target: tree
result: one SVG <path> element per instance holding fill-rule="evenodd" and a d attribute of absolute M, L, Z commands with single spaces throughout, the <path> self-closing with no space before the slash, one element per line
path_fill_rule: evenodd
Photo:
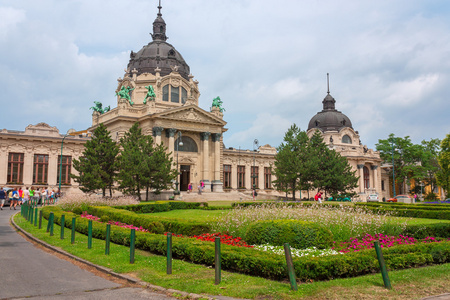
<path fill-rule="evenodd" d="M 162 145 L 154 146 L 152 137 L 143 135 L 138 123 L 135 123 L 121 140 L 122 149 L 118 160 L 119 170 L 117 177 L 119 183 L 119 187 L 124 193 L 138 196 L 141 201 L 141 191 L 146 189 L 146 200 L 149 200 L 149 190 L 153 190 L 157 193 L 169 187 L 172 181 L 176 176 L 176 170 L 172 170 L 172 160 L 166 152 L 166 148 Z"/>
<path fill-rule="evenodd" d="M 355 195 L 354 190 L 358 185 L 358 181 L 359 177 L 355 176 L 356 171 L 353 171 L 346 158 L 342 156 L 334 150 L 329 148 L 323 141 L 323 139 L 319 131 L 316 131 L 309 141 L 309 173 L 312 186 L 320 190 L 322 190 L 334 197 L 337 197 L 342 195 L 351 196 Z"/>
<path fill-rule="evenodd" d="M 102 122 L 94 131 L 91 140 L 87 141 L 85 145 L 85 149 L 79 160 L 75 159 L 73 161 L 74 169 L 78 171 L 79 175 L 71 174 L 71 176 L 76 182 L 80 184 L 80 189 L 86 193 L 92 193 L 101 188 L 103 197 L 106 197 L 106 189 L 109 189 L 110 195 L 112 197 L 112 185 L 113 187 L 116 172 L 115 163 L 117 155 L 119 151 L 118 147 L 114 141 L 110 138 L 110 133 L 106 128 Z"/>
<path fill-rule="evenodd" d="M 450 134 L 447 134 L 445 138 L 442 140 L 441 147 L 441 151 L 438 157 L 438 161 L 441 168 L 436 174 L 437 183 L 443 188 L 445 192 L 447 197 L 448 197 L 450 190 Z"/>
<path fill-rule="evenodd" d="M 432 139 L 429 141 L 425 141 L 425 140 L 421 142 L 422 150 L 420 161 L 421 171 L 420 177 L 414 178 L 416 182 L 421 180 L 426 186 L 430 186 L 433 192 L 437 186 L 436 175 L 441 169 L 438 161 L 438 157 L 440 149 L 441 139 Z"/>
<path fill-rule="evenodd" d="M 294 123 L 285 134 L 282 144 L 278 148 L 274 163 L 275 167 L 274 172 L 277 179 L 274 181 L 274 185 L 277 190 L 285 192 L 287 197 L 288 192 L 292 192 L 292 198 L 295 202 L 295 195 L 296 191 L 300 191 L 303 189 L 307 188 L 307 184 L 308 180 L 306 172 L 307 152 L 308 138 L 305 132 L 300 130 Z"/>
<path fill-rule="evenodd" d="M 417 179 L 423 177 L 423 170 L 420 164 L 423 152 L 423 146 L 413 144 L 408 135 L 404 138 L 397 137 L 393 134 L 390 134 L 388 139 L 380 140 L 376 145 L 376 149 L 380 152 L 380 156 L 384 162 L 392 164 L 392 159 L 394 163 L 394 168 L 389 171 L 391 178 L 394 170 L 396 184 L 398 181 L 400 189 L 399 193 L 405 193 L 405 183 L 409 182 L 409 179 L 413 178 Z"/>

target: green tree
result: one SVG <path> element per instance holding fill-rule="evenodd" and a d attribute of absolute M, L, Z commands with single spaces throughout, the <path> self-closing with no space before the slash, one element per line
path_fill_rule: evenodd
<path fill-rule="evenodd" d="M 441 168 L 438 161 L 438 157 L 440 149 L 441 139 L 432 139 L 429 141 L 425 141 L 425 140 L 421 142 L 422 150 L 420 161 L 421 170 L 420 175 L 414 178 L 416 182 L 421 181 L 427 186 L 431 186 L 431 191 L 434 191 L 437 186 L 436 175 Z"/>
<path fill-rule="evenodd" d="M 394 170 L 395 179 L 396 183 L 399 183 L 399 193 L 405 193 L 405 184 L 409 183 L 409 179 L 417 179 L 423 177 L 423 169 L 420 164 L 422 156 L 424 151 L 422 146 L 413 144 L 408 135 L 404 138 L 396 137 L 394 134 L 390 134 L 388 139 L 380 140 L 376 145 L 376 149 L 380 152 L 380 156 L 383 161 L 392 165 L 392 159 L 394 162 L 394 168 L 388 171 L 391 178 Z"/>
<path fill-rule="evenodd" d="M 294 123 L 285 134 L 282 144 L 278 147 L 274 165 L 275 167 L 274 172 L 277 179 L 274 181 L 274 185 L 277 190 L 285 192 L 287 197 L 288 193 L 292 192 L 292 198 L 295 202 L 295 195 L 296 191 L 300 191 L 308 187 L 306 183 L 308 182 L 306 164 L 308 159 L 307 154 L 308 137 L 305 132 L 300 130 Z"/>
<path fill-rule="evenodd" d="M 171 181 L 176 177 L 176 170 L 172 170 L 172 160 L 166 152 L 166 147 L 159 145 L 154 146 L 152 137 L 143 135 L 138 123 L 135 123 L 121 140 L 122 149 L 118 160 L 119 170 L 117 177 L 119 184 L 119 188 L 126 194 L 136 195 L 141 201 L 141 191 L 146 190 L 146 200 L 149 200 L 149 191 L 152 190 L 157 193 L 171 185 Z"/>
<path fill-rule="evenodd" d="M 347 158 L 343 157 L 334 150 L 329 148 L 324 142 L 322 136 L 319 131 L 316 131 L 309 141 L 309 154 L 308 167 L 312 186 L 334 197 L 342 195 L 351 196 L 355 195 L 354 190 L 358 185 L 358 181 L 359 177 L 355 176 L 356 171 L 352 171 L 352 169 L 348 162 Z"/>
<path fill-rule="evenodd" d="M 445 138 L 442 140 L 441 147 L 441 151 L 438 157 L 438 161 L 441 168 L 436 175 L 437 183 L 443 188 L 445 192 L 447 197 L 449 196 L 450 188 L 450 134 L 447 134 Z"/>
<path fill-rule="evenodd" d="M 101 188 L 103 197 L 106 197 L 106 189 L 109 189 L 110 195 L 112 197 L 112 185 L 113 187 L 116 172 L 115 163 L 117 155 L 119 151 L 118 147 L 114 141 L 110 138 L 110 133 L 106 128 L 102 122 L 94 131 L 91 140 L 87 141 L 82 155 L 79 160 L 75 159 L 73 161 L 74 169 L 78 171 L 79 175 L 71 174 L 71 176 L 76 182 L 80 184 L 80 189 L 86 193 L 92 193 Z"/>

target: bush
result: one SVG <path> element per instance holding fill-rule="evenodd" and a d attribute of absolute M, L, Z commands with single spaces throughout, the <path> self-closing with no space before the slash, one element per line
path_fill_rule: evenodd
<path fill-rule="evenodd" d="M 320 280 L 327 280 L 337 278 L 351 277 L 378 272 L 379 268 L 374 250 L 365 250 L 348 254 L 320 257 L 300 257 L 293 260 L 297 278 L 301 281 Z M 221 245 L 221 263 L 222 269 L 271 279 L 282 280 L 287 279 L 287 270 L 284 256 L 248 248 L 225 245 Z M 400 269 L 408 267 L 418 267 L 433 264 L 450 262 L 450 242 L 405 245 L 383 249 L 386 264 L 390 270 Z M 213 267 L 214 261 L 214 243 L 202 241 L 196 239 L 173 237 L 172 244 L 173 257 Z M 161 255 L 167 255 L 167 239 L 164 235 L 136 232 L 136 248 L 148 251 Z M 112 225 L 111 230 L 111 242 L 122 245 L 129 246 L 130 242 L 130 230 Z M 42 208 L 43 215 L 47 220 L 51 211 L 55 212 L 55 223 L 60 224 L 62 213 L 66 216 L 65 226 L 71 229 L 71 218 L 77 216 L 73 213 L 63 212 L 59 207 L 50 206 Z M 105 239 L 106 224 L 93 221 L 93 238 Z M 76 231 L 87 234 L 88 229 L 88 219 L 77 217 Z"/>
<path fill-rule="evenodd" d="M 138 213 L 154 213 L 180 209 L 198 209 L 204 207 L 208 207 L 208 203 L 190 202 L 168 201 L 157 201 L 155 202 L 142 204 L 122 206 L 113 206 L 116 208 L 123 209 L 131 211 Z"/>
<path fill-rule="evenodd" d="M 281 246 L 285 243 L 289 243 L 293 248 L 300 249 L 304 249 L 312 247 L 316 247 L 320 249 L 330 248 L 333 241 L 333 236 L 330 230 L 329 230 L 323 226 L 310 222 L 295 220 L 265 220 L 263 221 L 258 221 L 250 225 L 247 231 L 245 238 L 248 244 L 269 244 L 277 246 Z"/>

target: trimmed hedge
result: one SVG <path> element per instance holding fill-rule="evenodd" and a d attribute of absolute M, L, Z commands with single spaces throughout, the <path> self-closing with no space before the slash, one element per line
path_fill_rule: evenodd
<path fill-rule="evenodd" d="M 331 248 L 333 241 L 333 236 L 330 230 L 325 227 L 315 223 L 297 220 L 266 220 L 262 221 L 258 221 L 250 225 L 246 234 L 246 242 L 249 244 L 269 244 L 277 246 L 281 246 L 285 243 L 289 243 L 291 247 L 298 249 L 305 249 L 311 247 L 316 247 L 320 249 Z"/>
<path fill-rule="evenodd" d="M 390 215 L 401 217 L 424 218 L 446 220 L 450 220 L 450 210 L 424 210 L 416 208 L 415 209 L 406 207 L 404 209 L 396 207 L 390 208 L 392 207 L 380 206 L 364 206 L 365 210 L 374 212 L 375 213 L 390 213 Z"/>
<path fill-rule="evenodd" d="M 332 256 L 294 258 L 294 264 L 297 278 L 302 281 L 317 280 L 327 280 L 336 278 L 351 277 L 378 272 L 379 268 L 374 249 Z M 221 256 L 221 267 L 226 270 L 272 279 L 283 280 L 287 279 L 287 272 L 284 256 L 256 250 L 250 248 L 222 245 Z M 431 264 L 446 263 L 450 262 L 450 242 L 406 245 L 383 249 L 385 261 L 390 270 L 400 269 L 408 267 L 417 267 Z M 172 243 L 173 257 L 190 261 L 199 264 L 210 266 L 214 265 L 214 243 L 202 241 L 195 239 L 174 237 Z M 141 232 L 136 232 L 136 248 L 162 255 L 166 255 L 167 239 L 164 235 L 152 234 Z M 130 240 L 130 230 L 112 225 L 111 230 L 111 242 L 122 245 L 129 246 Z M 66 216 L 65 226 L 71 229 L 71 219 L 75 214 L 68 212 L 63 212 L 59 207 L 49 206 L 42 209 L 44 217 L 48 219 L 50 212 L 54 212 L 56 224 L 60 224 L 62 213 Z M 93 237 L 100 239 L 105 239 L 106 224 L 93 221 Z M 77 217 L 76 230 L 86 234 L 88 229 L 88 219 Z M 127 212 L 125 209 L 120 212 Z"/>
<path fill-rule="evenodd" d="M 90 207 L 86 208 L 87 212 L 100 218 L 105 222 L 111 220 L 133 225 L 139 227 L 143 227 L 153 233 L 173 232 L 174 233 L 192 236 L 193 235 L 198 235 L 211 231 L 211 227 L 204 222 L 164 217 L 151 214 L 139 214 L 126 210 L 103 206 L 99 206 L 97 207 Z"/>
<path fill-rule="evenodd" d="M 143 203 L 135 205 L 119 206 L 115 206 L 114 208 L 124 209 L 138 213 L 153 213 L 162 212 L 180 209 L 198 209 L 204 207 L 208 207 L 208 203 L 204 202 L 191 202 L 169 201 L 158 201 L 150 203 Z"/>
<path fill-rule="evenodd" d="M 375 202 L 373 203 L 369 202 L 367 203 L 355 203 L 355 206 L 365 206 L 370 207 L 389 208 L 404 209 L 419 210 L 445 210 L 450 212 L 450 205 L 442 205 L 438 204 L 434 205 L 414 204 L 397 203 L 393 203 Z"/>

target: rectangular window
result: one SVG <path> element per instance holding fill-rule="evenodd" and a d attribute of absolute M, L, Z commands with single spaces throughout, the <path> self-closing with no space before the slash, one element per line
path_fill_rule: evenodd
<path fill-rule="evenodd" d="M 271 175 L 271 169 L 272 168 L 266 167 L 264 169 L 264 185 L 265 189 L 270 189 L 272 188 Z"/>
<path fill-rule="evenodd" d="M 224 164 L 223 169 L 224 187 L 227 188 L 231 188 L 231 165 L 225 165 Z"/>
<path fill-rule="evenodd" d="M 34 157 L 33 178 L 33 184 L 47 184 L 48 176 L 48 167 L 49 155 L 35 154 Z"/>
<path fill-rule="evenodd" d="M 183 104 L 186 102 L 187 98 L 187 90 L 185 88 L 181 87 L 181 100 Z"/>
<path fill-rule="evenodd" d="M 164 87 L 163 85 L 163 95 L 162 100 L 168 102 L 169 100 L 169 85 L 165 85 Z"/>
<path fill-rule="evenodd" d="M 383 191 L 385 190 L 385 183 L 383 179 L 381 182 L 381 186 Z"/>
<path fill-rule="evenodd" d="M 245 188 L 245 166 L 238 166 L 237 169 L 238 184 L 238 188 Z"/>
<path fill-rule="evenodd" d="M 179 87 L 175 87 L 171 86 L 171 102 L 179 103 L 180 102 L 179 95 Z"/>
<path fill-rule="evenodd" d="M 70 178 L 71 170 L 71 164 L 72 160 L 71 156 L 62 156 L 62 166 L 61 163 L 61 155 L 59 155 L 58 158 L 57 179 L 57 183 L 59 183 L 67 185 L 71 184 Z M 62 180 L 60 182 L 60 173 L 61 175 Z"/>
<path fill-rule="evenodd" d="M 23 174 L 24 154 L 22 153 L 9 153 L 8 158 L 8 167 L 7 182 L 10 183 L 14 183 L 19 184 L 23 183 Z"/>
<path fill-rule="evenodd" d="M 252 184 L 252 188 L 259 188 L 259 167 L 255 166 L 253 167 L 252 165 L 251 170 Z"/>

